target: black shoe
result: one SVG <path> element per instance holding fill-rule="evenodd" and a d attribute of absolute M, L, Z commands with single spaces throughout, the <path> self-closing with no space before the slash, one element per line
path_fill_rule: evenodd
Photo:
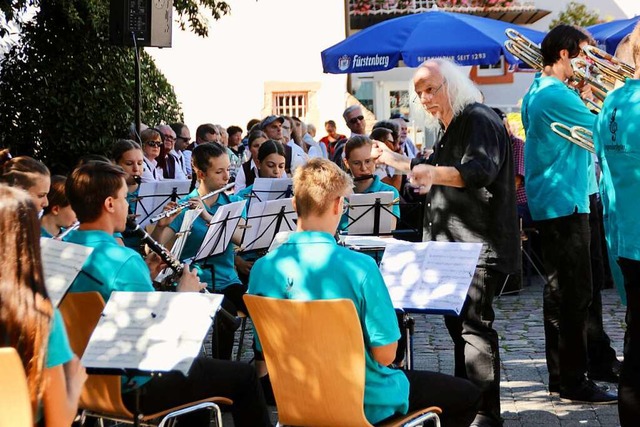
<path fill-rule="evenodd" d="M 618 398 L 617 394 L 606 391 L 591 381 L 590 380 L 586 380 L 573 389 L 566 390 L 560 389 L 560 400 L 566 402 L 598 404 L 613 404 L 617 402 Z"/>
<path fill-rule="evenodd" d="M 608 371 L 589 371 L 587 375 L 589 379 L 597 381 L 602 381 L 612 383 L 619 383 L 619 375 L 612 370 Z"/>
<path fill-rule="evenodd" d="M 559 395 L 560 391 L 560 387 L 559 384 L 555 384 L 549 384 L 548 388 L 549 390 L 549 395 Z"/>

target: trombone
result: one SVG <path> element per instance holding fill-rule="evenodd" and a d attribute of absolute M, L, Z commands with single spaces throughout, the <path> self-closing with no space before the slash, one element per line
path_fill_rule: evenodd
<path fill-rule="evenodd" d="M 606 98 L 607 93 L 615 88 L 617 81 L 623 82 L 628 78 L 634 77 L 635 69 L 617 58 L 594 46 L 588 45 L 582 48 L 587 58 L 574 58 L 571 62 L 574 71 L 573 82 L 579 84 L 586 82 L 591 86 L 595 97 L 601 102 Z M 513 29 L 509 28 L 504 32 L 509 39 L 505 43 L 505 48 L 512 54 L 530 66 L 538 70 L 543 69 L 543 60 L 539 45 L 524 36 Z M 600 106 L 592 101 L 586 101 L 595 106 L 599 112 Z"/>
<path fill-rule="evenodd" d="M 570 127 L 562 123 L 555 122 L 550 125 L 552 131 L 570 142 L 594 154 L 595 150 L 593 140 L 593 135 L 592 131 L 581 126 L 576 126 Z"/>

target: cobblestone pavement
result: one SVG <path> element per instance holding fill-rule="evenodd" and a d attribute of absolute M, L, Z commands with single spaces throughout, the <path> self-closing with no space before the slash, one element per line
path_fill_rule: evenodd
<path fill-rule="evenodd" d="M 549 396 L 547 387 L 548 379 L 544 350 L 544 336 L 542 320 L 542 280 L 536 276 L 520 293 L 501 296 L 495 303 L 496 318 L 495 327 L 500 337 L 501 365 L 501 393 L 502 415 L 505 427 L 566 426 L 599 426 L 614 427 L 619 425 L 617 405 L 570 404 L 561 402 L 557 396 Z M 441 316 L 414 315 L 416 322 L 414 341 L 414 369 L 437 371 L 449 374 L 453 374 L 453 346 Z M 614 289 L 603 290 L 603 312 L 605 329 L 611 338 L 613 347 L 621 359 L 624 330 L 624 307 Z M 252 354 L 250 349 L 251 333 L 246 336 L 242 359 L 248 361 Z M 234 425 L 227 413 L 224 426 Z M 609 384 L 612 390 L 617 390 L 616 384 Z"/>

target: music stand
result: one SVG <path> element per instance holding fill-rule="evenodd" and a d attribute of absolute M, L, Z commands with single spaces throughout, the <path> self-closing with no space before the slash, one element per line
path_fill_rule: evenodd
<path fill-rule="evenodd" d="M 198 355 L 204 338 L 221 306 L 223 296 L 214 294 L 158 292 L 125 292 L 115 291 L 111 295 L 93 332 L 81 360 L 88 373 L 99 375 L 120 375 L 130 378 L 141 375 L 152 377 L 166 372 L 181 371 L 186 377 L 193 362 Z M 139 426 L 139 400 L 141 387 L 136 387 L 135 392 L 134 426 Z"/>
<path fill-rule="evenodd" d="M 255 197 L 257 201 L 263 202 L 264 201 L 281 199 L 286 198 L 290 198 L 292 195 L 292 178 L 256 178 L 252 186 L 251 197 Z"/>
<path fill-rule="evenodd" d="M 250 251 L 264 250 L 269 248 L 277 233 L 284 231 L 295 231 L 296 227 L 297 214 L 293 208 L 292 198 L 265 201 L 263 202 L 254 202 L 250 204 L 246 227 L 243 234 L 241 252 L 246 253 Z"/>
<path fill-rule="evenodd" d="M 191 184 L 190 180 L 164 180 L 141 183 L 138 190 L 138 195 L 136 199 L 136 207 L 135 212 L 138 224 L 143 227 L 149 224 L 152 217 L 160 213 L 166 204 L 170 201 L 174 201 L 187 195 Z"/>
<path fill-rule="evenodd" d="M 209 227 L 199 249 L 193 259 L 194 263 L 203 260 L 206 267 L 209 258 L 224 252 L 231 241 L 234 232 L 243 216 L 244 208 L 246 204 L 246 199 L 239 201 L 220 206 L 209 223 Z"/>
<path fill-rule="evenodd" d="M 392 234 L 392 218 L 397 218 L 389 207 L 398 202 L 394 197 L 394 193 L 390 191 L 359 194 L 352 194 L 349 198 L 349 207 L 347 214 L 349 221 L 346 227 L 348 234 L 353 235 L 372 235 L 377 236 L 381 234 Z M 384 224 L 380 223 L 384 220 Z"/>

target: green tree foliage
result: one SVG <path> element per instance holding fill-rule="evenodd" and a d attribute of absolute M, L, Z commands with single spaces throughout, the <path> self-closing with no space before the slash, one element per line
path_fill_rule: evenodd
<path fill-rule="evenodd" d="M 173 0 L 174 9 L 178 16 L 178 20 L 182 29 L 185 29 L 188 25 L 191 31 L 200 36 L 205 37 L 208 35 L 208 19 L 204 13 L 205 11 L 210 13 L 215 20 L 219 19 L 230 12 L 230 6 L 225 1 L 213 0 Z M 14 22 L 18 21 L 21 14 L 29 7 L 39 7 L 42 0 L 0 0 L 0 19 L 3 14 L 7 22 Z M 0 38 L 6 33 L 6 28 L 0 25 Z M 64 3 L 71 5 L 72 1 L 65 1 Z M 111 0 L 103 0 L 104 4 Z"/>
<path fill-rule="evenodd" d="M 601 22 L 598 12 L 589 10 L 586 5 L 573 1 L 571 1 L 567 6 L 564 11 L 561 11 L 556 19 L 552 20 L 549 27 L 551 29 L 560 24 L 565 24 L 576 25 L 582 27 L 587 27 Z"/>
<path fill-rule="evenodd" d="M 46 0 L 40 4 L 40 9 L 34 19 L 23 26 L 23 34 L 19 42 L 15 44 L 0 64 L 0 146 L 9 146 L 14 155 L 29 155 L 42 160 L 56 173 L 65 173 L 71 169 L 79 157 L 88 153 L 106 154 L 114 139 L 124 136 L 134 117 L 133 106 L 135 49 L 115 47 L 108 44 L 108 0 Z M 141 56 L 142 100 L 142 122 L 152 124 L 182 120 L 182 114 L 172 87 L 156 67 L 151 57 L 143 52 Z"/>

